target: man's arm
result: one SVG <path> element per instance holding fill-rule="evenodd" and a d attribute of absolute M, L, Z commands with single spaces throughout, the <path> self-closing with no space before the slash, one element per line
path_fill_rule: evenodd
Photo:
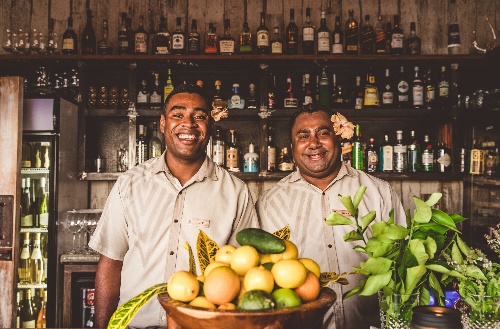
<path fill-rule="evenodd" d="M 95 285 L 95 310 L 96 328 L 106 328 L 112 315 L 117 308 L 120 293 L 121 273 L 123 262 L 111 259 L 102 255 L 100 257 L 96 274 Z"/>

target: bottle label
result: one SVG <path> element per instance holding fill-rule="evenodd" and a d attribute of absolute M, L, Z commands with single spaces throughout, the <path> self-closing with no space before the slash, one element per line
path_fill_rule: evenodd
<path fill-rule="evenodd" d="M 225 149 L 223 144 L 221 143 L 216 143 L 213 147 L 212 159 L 214 163 L 220 166 L 223 166 L 224 164 L 224 151 Z"/>
<path fill-rule="evenodd" d="M 392 105 L 394 100 L 393 99 L 393 92 L 387 91 L 382 93 L 382 103 L 385 105 Z"/>
<path fill-rule="evenodd" d="M 403 47 L 403 38 L 404 38 L 403 34 L 397 33 L 393 33 L 392 36 L 391 48 L 396 49 L 402 49 Z"/>
<path fill-rule="evenodd" d="M 332 53 L 335 54 L 342 54 L 343 52 L 343 45 L 341 43 L 335 42 L 332 47 Z"/>
<path fill-rule="evenodd" d="M 74 50 L 74 39 L 67 38 L 63 40 L 63 50 Z"/>
<path fill-rule="evenodd" d="M 41 213 L 39 216 L 39 223 L 40 227 L 46 227 L 48 226 L 49 214 L 47 213 Z"/>
<path fill-rule="evenodd" d="M 235 169 L 239 168 L 238 159 L 238 150 L 235 148 L 230 148 L 226 150 L 226 167 L 230 169 Z"/>
<path fill-rule="evenodd" d="M 426 91 L 426 102 L 429 103 L 433 102 L 435 99 L 435 90 L 433 89 L 429 89 L 429 87 Z"/>
<path fill-rule="evenodd" d="M 244 168 L 243 172 L 258 172 L 258 158 L 249 157 L 245 159 Z"/>
<path fill-rule="evenodd" d="M 298 106 L 298 100 L 295 98 L 285 98 L 284 101 L 284 107 L 287 108 L 297 108 Z"/>
<path fill-rule="evenodd" d="M 424 99 L 423 86 L 421 85 L 416 85 L 414 86 L 413 87 L 413 105 L 416 106 L 420 106 L 424 104 Z"/>
<path fill-rule="evenodd" d="M 437 159 L 437 162 L 441 165 L 445 167 L 448 167 L 451 163 L 451 158 L 449 154 L 445 153 Z"/>
<path fill-rule="evenodd" d="M 378 106 L 379 104 L 378 92 L 376 87 L 369 86 L 365 88 L 364 102 L 364 106 Z"/>
<path fill-rule="evenodd" d="M 267 158 L 267 170 L 272 171 L 276 170 L 275 169 L 276 163 L 276 148 L 272 147 L 268 147 Z"/>
<path fill-rule="evenodd" d="M 22 328 L 36 328 L 36 322 L 35 320 L 31 320 L 29 321 L 23 321 L 21 322 Z"/>
<path fill-rule="evenodd" d="M 392 171 L 393 169 L 393 156 L 394 156 L 393 152 L 393 148 L 390 146 L 384 146 L 383 149 L 383 171 Z"/>
<path fill-rule="evenodd" d="M 241 97 L 238 95 L 233 95 L 230 100 L 231 106 L 229 107 L 234 108 L 235 108 L 239 106 L 240 106 L 241 102 Z"/>
<path fill-rule="evenodd" d="M 161 95 L 160 95 L 155 91 L 154 90 L 150 97 L 150 103 L 157 104 L 161 104 Z"/>
<path fill-rule="evenodd" d="M 422 165 L 425 166 L 433 166 L 434 160 L 434 156 L 432 152 L 426 152 L 422 153 Z"/>
<path fill-rule="evenodd" d="M 219 42 L 220 48 L 220 52 L 221 54 L 226 53 L 234 53 L 234 41 L 232 40 L 220 40 Z"/>
<path fill-rule="evenodd" d="M 269 45 L 269 35 L 268 31 L 264 30 L 259 30 L 257 33 L 257 47 L 268 47 Z"/>
<path fill-rule="evenodd" d="M 303 28 L 303 41 L 314 41 L 314 29 L 311 27 L 307 27 Z"/>
<path fill-rule="evenodd" d="M 376 151 L 368 151 L 367 154 L 367 171 L 370 172 L 376 172 L 378 163 L 378 155 Z"/>
<path fill-rule="evenodd" d="M 184 35 L 182 34 L 173 34 L 172 43 L 172 49 L 175 49 L 180 50 L 184 49 Z"/>
<path fill-rule="evenodd" d="M 200 47 L 199 45 L 200 43 L 200 41 L 199 37 L 195 36 L 193 36 L 188 38 L 188 50 L 191 52 L 198 52 Z"/>
<path fill-rule="evenodd" d="M 138 53 L 147 53 L 147 37 L 145 33 L 138 33 L 136 34 L 135 35 L 135 52 Z"/>
<path fill-rule="evenodd" d="M 271 49 L 272 53 L 274 53 L 281 54 L 283 50 L 282 43 L 280 42 L 273 42 L 272 45 Z"/>
<path fill-rule="evenodd" d="M 20 255 L 20 259 L 29 259 L 30 257 L 29 248 L 23 248 Z M 29 243 L 29 241 L 26 243 L 25 241 L 25 244 L 30 244 Z"/>
<path fill-rule="evenodd" d="M 25 160 L 21 161 L 21 164 L 22 168 L 30 168 L 31 166 L 31 161 L 29 160 Z"/>
<path fill-rule="evenodd" d="M 295 164 L 291 163 L 284 162 L 279 164 L 278 169 L 281 171 L 293 171 L 294 169 L 294 165 Z"/>
<path fill-rule="evenodd" d="M 312 97 L 311 95 L 308 95 L 304 96 L 304 103 L 303 105 L 311 104 L 313 101 Z"/>
<path fill-rule="evenodd" d="M 356 95 L 355 100 L 354 109 L 362 109 L 363 107 L 363 97 L 357 96 Z"/>
<path fill-rule="evenodd" d="M 446 98 L 448 96 L 449 92 L 449 87 L 446 83 L 446 85 L 440 85 L 439 88 L 439 97 L 444 98 Z"/>
<path fill-rule="evenodd" d="M 330 50 L 330 44 L 329 33 L 327 32 L 318 32 L 318 52 L 329 52 Z"/>
<path fill-rule="evenodd" d="M 30 215 L 22 216 L 21 219 L 21 227 L 32 227 L 33 225 L 33 218 L 31 214 Z"/>
<path fill-rule="evenodd" d="M 405 81 L 400 81 L 398 84 L 398 91 L 401 93 L 406 93 L 408 91 L 409 87 L 407 82 Z"/>
<path fill-rule="evenodd" d="M 156 54 L 169 54 L 169 52 L 168 47 L 164 46 L 157 46 L 156 49 Z"/>
<path fill-rule="evenodd" d="M 168 84 L 166 86 L 165 84 L 164 91 L 164 101 L 168 96 L 173 90 L 174 88 L 172 85 Z"/>
<path fill-rule="evenodd" d="M 144 92 L 139 92 L 137 98 L 137 103 L 143 103 L 141 104 L 147 103 L 147 94 L 143 93 Z"/>

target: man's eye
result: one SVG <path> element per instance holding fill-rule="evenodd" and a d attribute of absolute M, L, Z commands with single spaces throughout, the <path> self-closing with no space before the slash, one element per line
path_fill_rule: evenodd
<path fill-rule="evenodd" d="M 171 116 L 175 118 L 181 118 L 184 116 L 182 114 L 178 113 L 173 113 Z"/>
<path fill-rule="evenodd" d="M 207 115 L 196 115 L 195 118 L 197 120 L 205 120 L 207 119 Z"/>
<path fill-rule="evenodd" d="M 300 140 L 304 140 L 308 139 L 309 135 L 303 134 L 304 135 L 299 135 L 298 138 Z"/>

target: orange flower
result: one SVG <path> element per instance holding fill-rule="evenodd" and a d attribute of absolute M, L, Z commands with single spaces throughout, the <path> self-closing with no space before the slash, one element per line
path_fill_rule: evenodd
<path fill-rule="evenodd" d="M 353 123 L 347 120 L 344 116 L 337 112 L 337 114 L 332 115 L 331 120 L 333 124 L 334 131 L 336 135 L 340 135 L 340 137 L 344 139 L 351 139 L 354 133 L 354 127 Z"/>

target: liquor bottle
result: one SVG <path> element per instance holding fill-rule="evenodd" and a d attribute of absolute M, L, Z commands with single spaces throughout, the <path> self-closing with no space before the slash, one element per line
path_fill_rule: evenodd
<path fill-rule="evenodd" d="M 345 32 L 345 54 L 356 55 L 358 54 L 359 28 L 358 23 L 354 16 L 354 10 L 350 9 L 349 14 L 348 20 L 346 21 Z"/>
<path fill-rule="evenodd" d="M 147 106 L 149 104 L 150 100 L 150 95 L 149 91 L 147 87 L 146 79 L 142 79 L 141 84 L 141 86 L 137 94 L 137 107 L 141 107 L 143 108 Z"/>
<path fill-rule="evenodd" d="M 315 39 L 315 31 L 314 27 L 311 22 L 310 16 L 311 12 L 311 8 L 307 6 L 306 11 L 306 21 L 302 29 L 302 50 L 303 54 L 314 54 L 315 42 L 314 37 Z"/>
<path fill-rule="evenodd" d="M 46 328 L 46 310 L 47 296 L 47 292 L 45 289 L 43 292 L 43 298 L 41 303 L 40 310 L 38 313 L 37 319 L 36 322 L 36 328 Z"/>
<path fill-rule="evenodd" d="M 112 44 L 108 39 L 108 24 L 107 20 L 103 20 L 103 35 L 102 39 L 100 39 L 97 45 L 97 53 L 103 55 L 112 54 L 113 50 L 113 48 Z"/>
<path fill-rule="evenodd" d="M 227 103 L 228 109 L 243 109 L 245 106 L 245 101 L 241 96 L 239 93 L 239 84 L 237 83 L 233 83 L 232 94 L 230 98 L 228 99 Z"/>
<path fill-rule="evenodd" d="M 197 29 L 197 21 L 196 19 L 192 19 L 191 28 L 190 32 L 188 33 L 187 42 L 187 53 L 190 54 L 199 54 L 200 52 L 200 35 Z"/>
<path fill-rule="evenodd" d="M 321 76 L 318 83 L 319 87 L 319 104 L 325 108 L 329 108 L 330 104 L 329 103 L 329 81 L 326 72 L 326 67 L 322 67 L 322 71 Z"/>
<path fill-rule="evenodd" d="M 290 75 L 287 76 L 286 84 L 286 88 L 285 95 L 283 101 L 283 107 L 286 108 L 297 108 L 298 106 L 298 100 L 294 95 L 293 88 L 292 79 Z"/>
<path fill-rule="evenodd" d="M 386 23 L 385 30 L 386 39 L 385 54 L 391 54 L 391 50 L 392 36 L 391 34 L 392 30 L 392 25 L 390 21 Z"/>
<path fill-rule="evenodd" d="M 36 232 L 33 247 L 30 257 L 31 269 L 30 280 L 31 284 L 36 284 L 38 285 L 42 283 L 43 273 L 43 263 L 42 256 L 40 248 L 40 232 Z"/>
<path fill-rule="evenodd" d="M 269 125 L 267 131 L 267 170 L 268 172 L 272 172 L 276 171 L 276 147 L 274 141 L 274 131 L 273 127 Z"/>
<path fill-rule="evenodd" d="M 159 85 L 159 73 L 154 73 L 154 83 L 150 93 L 150 103 L 151 107 L 158 108 L 160 108 L 162 103 L 162 92 Z"/>
<path fill-rule="evenodd" d="M 419 75 L 419 67 L 415 65 L 414 72 L 414 78 L 412 82 L 412 98 L 413 108 L 418 109 L 420 109 L 424 107 L 424 85 L 422 80 Z"/>
<path fill-rule="evenodd" d="M 402 55 L 404 51 L 404 36 L 402 28 L 400 26 L 400 19 L 399 15 L 394 15 L 394 23 L 393 27 L 391 31 L 391 55 Z"/>
<path fill-rule="evenodd" d="M 280 153 L 279 160 L 278 169 L 283 172 L 290 172 L 294 170 L 294 163 L 292 158 L 288 151 L 288 147 L 284 147 Z"/>
<path fill-rule="evenodd" d="M 368 15 L 365 15 L 365 21 L 362 27 L 361 26 L 360 39 L 361 54 L 374 54 L 375 50 L 375 31 L 373 27 L 370 22 L 370 15 L 366 14 Z"/>
<path fill-rule="evenodd" d="M 49 19 L 48 32 L 47 51 L 52 54 L 57 54 L 59 51 L 58 37 L 58 33 L 54 30 L 55 20 L 52 18 Z"/>
<path fill-rule="evenodd" d="M 261 11 L 261 21 L 256 33 L 257 41 L 257 53 L 262 54 L 267 54 L 269 53 L 270 45 L 269 30 L 266 25 L 265 18 L 265 13 Z M 275 39 L 279 39 L 279 27 L 278 30 L 277 32 L 275 27 Z M 278 36 L 276 36 L 276 31 L 278 34 Z"/>
<path fill-rule="evenodd" d="M 446 66 L 441 66 L 441 77 L 439 82 L 438 83 L 437 105 L 443 110 L 447 109 L 448 105 L 449 88 L 450 84 L 446 73 Z"/>
<path fill-rule="evenodd" d="M 298 28 L 295 22 L 294 21 L 294 10 L 292 7 L 290 10 L 290 19 L 289 23 L 286 28 L 286 40 L 285 45 L 287 54 L 298 54 Z"/>
<path fill-rule="evenodd" d="M 386 34 L 383 27 L 382 21 L 382 17 L 380 14 L 377 19 L 377 23 L 374 28 L 375 32 L 375 54 L 385 54 L 386 52 Z"/>
<path fill-rule="evenodd" d="M 31 280 L 31 264 L 30 257 L 31 253 L 30 246 L 30 233 L 25 231 L 24 236 L 23 245 L 21 250 L 19 263 L 18 270 L 19 284 L 29 284 Z"/>
<path fill-rule="evenodd" d="M 78 54 L 78 39 L 76 34 L 73 28 L 73 18 L 69 16 L 68 21 L 68 26 L 64 33 L 63 34 L 63 40 L 62 53 L 66 55 L 74 55 Z"/>
<path fill-rule="evenodd" d="M 345 102 L 342 85 L 341 84 L 337 82 L 336 74 L 333 74 L 332 79 L 332 89 L 331 102 L 331 106 L 335 109 L 340 109 L 344 106 Z"/>
<path fill-rule="evenodd" d="M 214 28 L 213 23 L 209 23 L 209 27 L 205 34 L 205 47 L 204 52 L 207 54 L 216 54 L 218 51 L 218 39 L 216 33 L 215 26 Z"/>
<path fill-rule="evenodd" d="M 313 93 L 310 84 L 310 74 L 306 73 L 304 76 L 304 93 L 303 91 L 304 96 L 304 100 L 303 105 L 305 105 L 309 104 L 313 102 Z"/>
<path fill-rule="evenodd" d="M 31 168 L 32 164 L 31 157 L 32 159 L 32 147 L 31 143 L 25 142 L 23 142 L 22 145 L 22 154 L 21 167 L 24 168 Z"/>
<path fill-rule="evenodd" d="M 136 163 L 137 165 L 142 163 L 146 161 L 148 156 L 148 144 L 146 140 L 146 129 L 144 125 L 139 125 L 138 130 L 138 137 L 136 141 Z"/>
<path fill-rule="evenodd" d="M 249 152 L 244 155 L 243 159 L 243 172 L 259 172 L 259 155 L 255 152 L 255 148 L 253 143 L 250 143 L 249 146 L 248 151 Z"/>
<path fill-rule="evenodd" d="M 160 18 L 159 28 L 154 37 L 152 53 L 155 54 L 160 55 L 171 54 L 171 44 L 172 40 L 170 31 L 168 31 L 166 23 L 166 18 L 162 15 Z"/>
<path fill-rule="evenodd" d="M 384 135 L 384 144 L 380 147 L 379 158 L 379 170 L 385 172 L 392 172 L 394 169 L 394 155 L 393 146 L 390 144 L 388 134 Z"/>
<path fill-rule="evenodd" d="M 239 147 L 237 144 L 236 135 L 234 130 L 230 130 L 229 142 L 227 143 L 226 148 L 226 169 L 229 171 L 235 172 L 239 172 L 240 170 L 240 160 L 239 156 L 240 152 Z"/>
<path fill-rule="evenodd" d="M 363 107 L 366 108 L 376 108 L 380 106 L 378 89 L 376 84 L 375 77 L 375 76 L 372 71 L 371 66 L 368 73 L 367 72 L 367 77 L 364 90 L 364 94 Z"/>
<path fill-rule="evenodd" d="M 94 305 L 91 305 L 90 308 L 90 314 L 85 324 L 84 328 L 94 328 L 95 316 L 95 312 Z"/>
<path fill-rule="evenodd" d="M 364 89 L 361 85 L 361 78 L 359 75 L 355 77 L 356 81 L 352 97 L 353 105 L 354 109 L 363 109 L 364 97 Z"/>
<path fill-rule="evenodd" d="M 318 28 L 317 35 L 317 54 L 321 55 L 326 54 L 330 54 L 330 43 L 331 45 L 330 36 L 330 31 L 327 26 L 326 19 L 326 15 L 324 11 L 322 11 L 321 14 L 320 27 Z"/>
<path fill-rule="evenodd" d="M 130 52 L 129 36 L 129 32 L 127 29 L 127 23 L 126 25 L 127 17 L 127 13 L 123 12 L 121 14 L 121 23 L 118 30 L 118 54 L 129 54 Z"/>
<path fill-rule="evenodd" d="M 420 145 L 418 141 L 415 137 L 415 134 L 413 130 L 411 132 L 411 140 L 410 138 L 411 143 L 409 144 L 407 148 L 408 170 L 410 172 L 417 172 L 421 171 L 422 166 L 421 163 L 422 157 Z"/>
<path fill-rule="evenodd" d="M 385 68 L 385 76 L 384 80 L 382 84 L 382 107 L 387 108 L 392 108 L 394 105 L 394 89 L 392 84 L 392 80 L 390 76 L 390 72 L 389 68 Z"/>
<path fill-rule="evenodd" d="M 276 94 L 276 76 L 272 73 L 270 73 L 268 78 L 267 87 L 267 99 L 266 104 L 268 109 L 275 109 L 279 108 L 278 98 Z"/>
<path fill-rule="evenodd" d="M 21 181 L 22 190 L 21 199 L 21 227 L 26 227 L 24 228 L 33 227 L 33 218 L 33 208 L 30 189 L 31 180 L 28 176 L 28 178 L 22 178 Z"/>
<path fill-rule="evenodd" d="M 212 141 L 212 161 L 216 164 L 220 166 L 224 166 L 226 157 L 225 152 L 225 142 L 223 137 L 222 128 L 218 126 L 217 125 Z"/>
<path fill-rule="evenodd" d="M 332 32 L 332 54 L 343 54 L 344 52 L 344 35 L 342 29 L 340 20 L 340 16 L 336 16 L 334 29 Z"/>
<path fill-rule="evenodd" d="M 248 109 L 256 109 L 258 106 L 259 101 L 258 103 L 255 87 L 256 88 L 255 84 L 254 83 L 250 83 L 249 85 L 249 89 L 248 96 L 245 103 L 245 107 Z"/>
<path fill-rule="evenodd" d="M 365 145 L 363 139 L 362 141 L 362 137 L 359 124 L 356 124 L 356 138 L 352 144 L 352 167 L 355 169 L 364 171 L 365 169 Z"/>
<path fill-rule="evenodd" d="M 225 18 L 224 23 L 224 33 L 222 37 L 220 37 L 219 42 L 219 53 L 223 55 L 233 55 L 235 50 L 235 43 L 234 39 L 231 35 L 230 26 L 230 20 Z"/>
<path fill-rule="evenodd" d="M 160 156 L 163 152 L 162 143 L 158 135 L 157 122 L 153 122 L 153 132 L 151 137 L 149 140 L 148 145 L 149 155 L 148 159 L 155 158 L 153 157 Z"/>
<path fill-rule="evenodd" d="M 415 22 L 411 22 L 410 25 L 410 35 L 405 41 L 405 53 L 408 55 L 420 55 L 421 53 L 421 40 L 416 34 L 416 26 Z"/>
<path fill-rule="evenodd" d="M 163 102 L 164 104 L 168 96 L 173 91 L 174 87 L 171 76 L 171 69 L 169 68 L 167 72 L 167 78 L 166 82 L 164 86 L 163 95 Z"/>
<path fill-rule="evenodd" d="M 350 139 L 346 139 L 341 142 L 341 159 L 343 163 L 347 166 L 352 166 L 352 140 Z"/>
<path fill-rule="evenodd" d="M 144 16 L 140 14 L 139 19 L 139 25 L 137 29 L 134 34 L 134 53 L 137 54 L 147 54 L 148 52 L 148 39 L 149 37 L 147 32 L 144 28 Z"/>
<path fill-rule="evenodd" d="M 243 28 L 240 34 L 239 41 L 239 53 L 244 53 L 242 54 L 248 53 L 252 53 L 253 51 L 253 36 L 249 29 L 248 22 L 245 21 L 243 24 Z"/>
<path fill-rule="evenodd" d="M 274 54 L 282 54 L 283 52 L 283 44 L 280 35 L 279 27 L 275 25 L 274 30 L 274 35 L 273 39 L 271 43 L 271 53 Z"/>
<path fill-rule="evenodd" d="M 41 235 L 40 246 L 42 254 L 43 268 L 43 276 L 42 281 L 47 284 L 48 270 L 48 248 L 47 244 L 48 234 L 46 233 L 42 233 Z"/>
<path fill-rule="evenodd" d="M 89 9 L 87 9 L 87 22 L 82 34 L 82 39 L 81 43 L 82 47 L 82 54 L 96 54 L 96 36 L 94 30 L 92 26 L 92 11 Z"/>
<path fill-rule="evenodd" d="M 459 93 L 459 89 L 458 68 L 459 64 L 457 63 L 453 63 L 450 65 L 451 69 L 451 76 L 449 85 L 448 106 L 450 110 L 454 110 L 455 109 L 460 105 L 461 101 Z M 481 109 L 482 105 L 480 101 L 477 102 L 477 107 Z"/>
<path fill-rule="evenodd" d="M 21 328 L 36 328 L 36 322 L 37 314 L 35 314 L 34 306 L 32 298 L 32 293 L 31 288 L 27 288 L 29 289 L 26 289 L 26 294 L 25 298 L 22 302 L 21 308 L 20 312 L 21 312 L 20 316 L 21 320 Z"/>
<path fill-rule="evenodd" d="M 426 109 L 431 110 L 435 108 L 435 101 L 436 103 L 435 94 L 435 85 L 433 80 L 431 68 L 429 67 L 425 76 L 424 82 L 424 86 L 425 98 Z"/>
<path fill-rule="evenodd" d="M 397 97 L 398 107 L 401 108 L 409 108 L 409 85 L 406 79 L 403 66 L 401 66 L 400 72 L 399 81 L 397 85 L 397 91 L 398 99 Z"/>
<path fill-rule="evenodd" d="M 176 17 L 176 27 L 174 31 L 172 33 L 172 54 L 180 55 L 185 53 L 185 35 L 184 30 L 182 27 L 182 22 L 181 17 Z"/>
<path fill-rule="evenodd" d="M 16 306 L 17 304 L 16 311 L 16 328 L 21 328 L 21 304 L 22 296 L 21 298 L 22 291 L 21 289 L 21 291 L 17 291 L 16 296 Z"/>
<path fill-rule="evenodd" d="M 216 80 L 215 83 L 215 93 L 213 96 L 213 98 L 212 105 L 218 109 L 222 109 L 227 107 L 227 102 L 222 98 L 221 91 L 221 82 L 220 80 Z"/>
<path fill-rule="evenodd" d="M 39 203 L 38 214 L 39 218 L 38 223 L 39 221 L 39 227 L 43 228 L 47 228 L 48 226 L 49 217 L 48 202 L 49 195 L 48 188 L 46 188 L 46 177 L 41 177 L 40 180 L 40 186 L 42 193 L 41 200 Z"/>
<path fill-rule="evenodd" d="M 407 147 L 403 142 L 403 131 L 398 129 L 396 133 L 397 137 L 397 141 L 393 148 L 394 156 L 394 171 L 399 172 L 403 172 L 407 171 Z"/>
<path fill-rule="evenodd" d="M 424 139 L 424 145 L 425 145 L 422 151 L 421 157 L 422 159 L 421 164 L 422 162 L 422 168 L 424 172 L 433 172 L 434 170 L 434 150 L 432 144 L 430 143 L 429 136 L 425 134 Z"/>
<path fill-rule="evenodd" d="M 448 44 L 447 46 L 448 50 L 448 54 L 453 55 L 459 54 L 460 52 L 461 44 L 460 40 L 459 25 L 457 24 L 450 24 L 448 27 Z"/>
<path fill-rule="evenodd" d="M 373 137 L 369 139 L 369 143 L 366 148 L 366 158 L 367 164 L 366 169 L 367 167 L 367 172 L 372 173 L 378 171 L 379 156 L 374 144 L 374 139 Z"/>
<path fill-rule="evenodd" d="M 451 166 L 451 158 L 449 149 L 446 147 L 445 143 L 438 143 L 436 158 L 436 171 L 441 173 L 446 172 L 451 172 L 452 167 Z"/>

